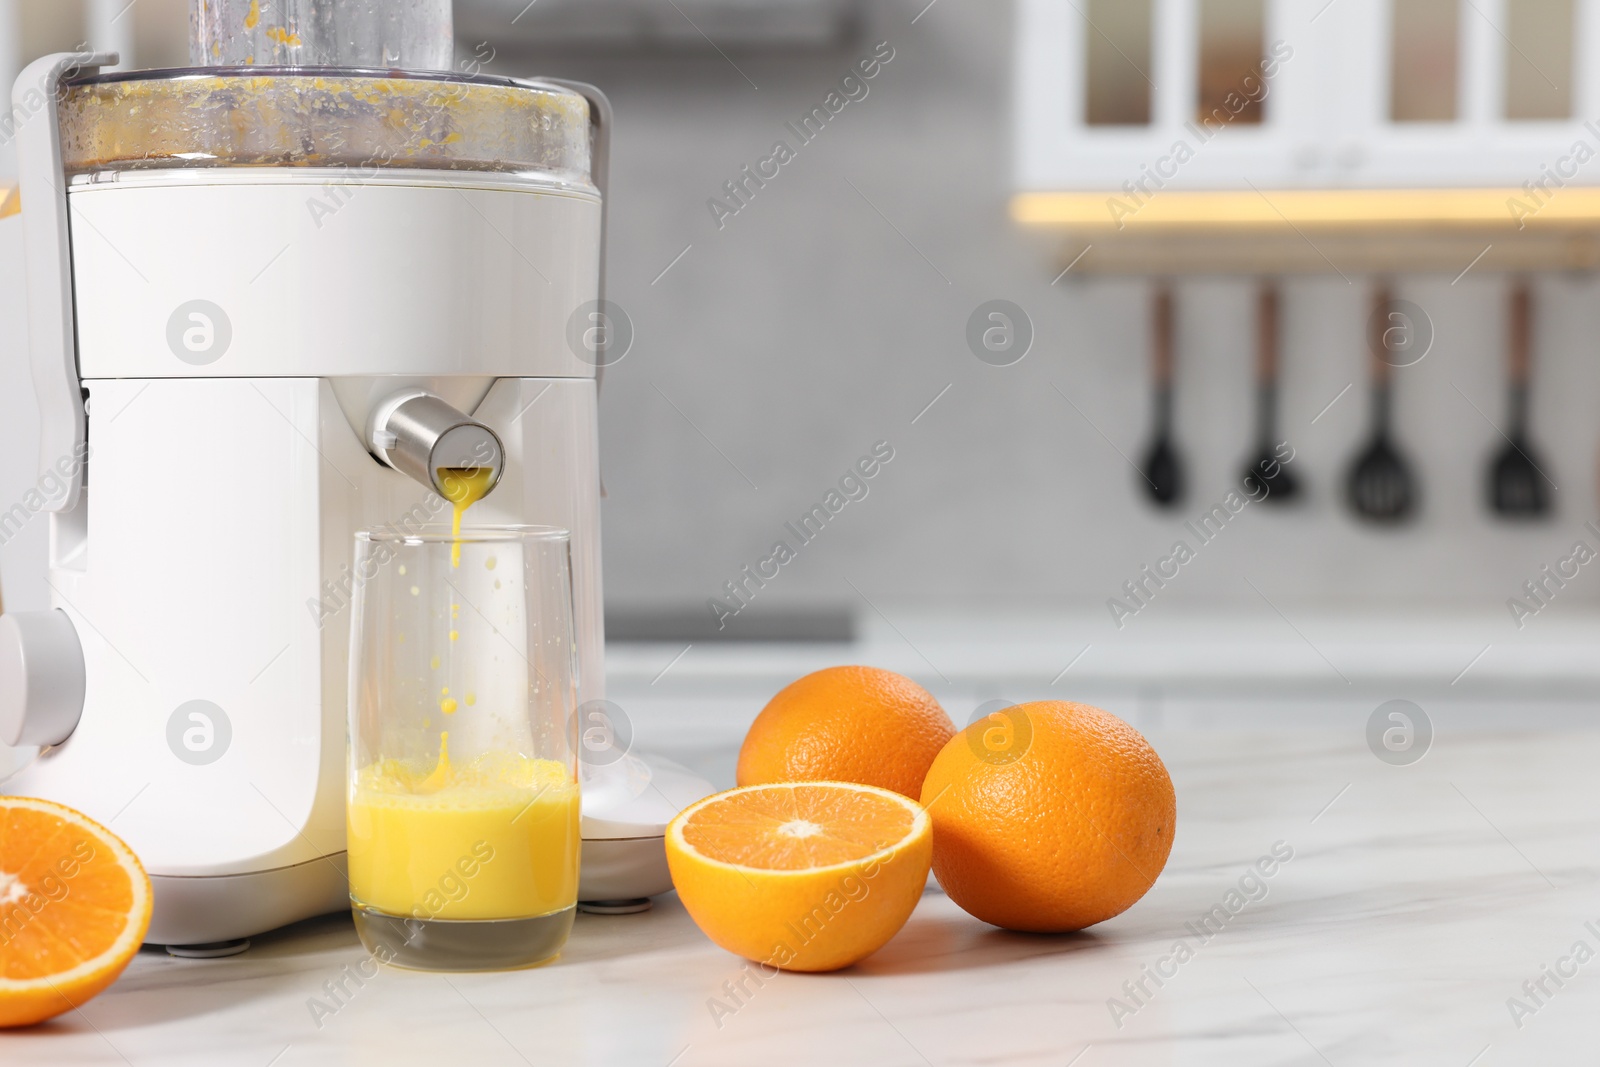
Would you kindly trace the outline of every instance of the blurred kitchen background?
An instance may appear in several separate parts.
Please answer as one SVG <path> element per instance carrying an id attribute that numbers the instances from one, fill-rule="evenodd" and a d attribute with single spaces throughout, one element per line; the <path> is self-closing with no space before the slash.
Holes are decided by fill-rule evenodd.
<path id="1" fill-rule="evenodd" d="M 1379 700 L 1413 698 L 1443 721 L 1482 725 L 1587 717 L 1600 682 L 1600 562 L 1531 600 L 1524 588 L 1585 543 L 1599 552 L 1600 416 L 1597 283 L 1600 163 L 1572 158 L 1578 140 L 1599 151 L 1600 62 L 1600 4 L 1592 0 L 1017 0 L 456 0 L 457 67 L 471 73 L 574 77 L 601 85 L 615 105 L 607 295 L 631 320 L 632 345 L 603 381 L 604 546 L 613 696 L 657 747 L 674 748 L 752 714 L 777 686 L 808 667 L 858 659 L 909 672 L 941 696 L 959 723 L 984 701 L 1058 696 L 1098 701 L 1142 725 L 1347 720 L 1357 732 Z M 6 0 L 0 3 L 0 76 L 8 85 L 23 58 L 89 41 L 151 67 L 186 63 L 184 0 Z M 1411 464 L 1418 506 L 1402 524 L 1364 522 L 1346 502 L 1346 473 L 1372 433 L 1368 316 L 1376 279 L 1406 303 L 1427 355 L 1392 372 L 1394 446 Z M 1280 279 L 1280 439 L 1292 446 L 1299 498 L 1284 506 L 1250 503 L 1204 546 L 1187 528 L 1238 487 L 1255 442 L 1256 294 L 1261 277 Z M 1510 520 L 1489 509 L 1487 469 L 1510 433 L 1506 375 L 1511 286 L 1522 278 L 1532 291 L 1530 443 L 1551 502 L 1547 516 Z M 1173 290 L 1174 444 L 1187 473 L 1183 500 L 1158 508 L 1138 470 L 1153 436 L 1151 291 L 1166 276 Z M 1348 226 L 1275 206 L 1278 190 L 1428 188 L 1499 189 L 1452 222 L 1396 220 L 1362 200 Z M 969 319 L 994 299 L 1014 303 L 1032 343 L 1014 364 L 969 343 Z M 894 454 L 808 545 L 789 532 L 880 441 Z M 1183 539 L 1198 552 L 1120 627 L 1106 604 Z M 799 550 L 719 632 L 712 606 L 781 539 Z M 1259 196 L 1241 228 L 1203 225 L 1220 206 L 1180 195 L 1208 191 Z M 30 420 L 25 367 L 5 360 L 0 419 Z M 43 600 L 42 578 L 6 571 L 7 603 Z M 795 152 L 761 188 L 745 179 L 781 140 Z M 1521 191 L 1538 210 L 1523 230 L 1505 201 Z M 819 106 L 829 121 L 807 144 L 795 130 Z M 1137 209 L 1118 230 L 1108 200 Z M 1194 160 L 1161 164 L 1183 138 Z M 44 537 L 42 517 L 17 536 Z"/>

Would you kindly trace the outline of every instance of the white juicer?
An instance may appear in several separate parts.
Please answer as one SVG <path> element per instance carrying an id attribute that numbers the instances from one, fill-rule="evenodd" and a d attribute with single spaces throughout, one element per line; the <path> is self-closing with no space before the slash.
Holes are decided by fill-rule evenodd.
<path id="1" fill-rule="evenodd" d="M 662 839 L 669 818 L 711 787 L 678 765 L 616 750 L 605 722 L 596 367 L 605 361 L 601 296 L 607 104 L 590 86 L 397 70 L 220 67 L 98 75 L 115 56 L 71 53 L 35 61 L 17 82 L 22 209 L 26 256 L 29 352 L 43 433 L 38 467 L 49 521 L 50 610 L 0 616 L 0 743 L 39 751 L 4 790 L 63 802 L 108 825 L 141 856 L 156 890 L 149 942 L 181 947 L 227 942 L 345 906 L 345 744 L 353 531 L 368 526 L 420 527 L 450 519 L 431 472 L 447 466 L 497 466 L 500 482 L 470 513 L 470 522 L 553 525 L 570 529 L 584 742 L 582 899 L 622 910 L 670 887 Z"/>

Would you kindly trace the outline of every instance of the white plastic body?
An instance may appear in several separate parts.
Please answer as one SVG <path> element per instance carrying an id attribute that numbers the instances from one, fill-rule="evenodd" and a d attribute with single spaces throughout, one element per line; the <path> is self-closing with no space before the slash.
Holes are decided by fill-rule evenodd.
<path id="1" fill-rule="evenodd" d="M 1572 148 L 1580 139 L 1593 149 L 1600 134 L 1585 122 L 1600 114 L 1600 7 L 1592 0 L 1574 4 L 1571 120 L 1509 121 L 1503 117 L 1506 58 L 1513 54 L 1505 24 L 1509 0 L 1478 0 L 1461 8 L 1456 122 L 1391 122 L 1392 0 L 1341 0 L 1335 4 L 1266 0 L 1264 43 L 1280 60 L 1264 97 L 1262 124 L 1230 123 L 1213 136 L 1196 132 L 1200 0 L 1152 0 L 1151 123 L 1144 126 L 1088 126 L 1085 121 L 1087 43 L 1095 31 L 1078 5 L 1050 0 L 1021 0 L 1017 8 L 1015 88 L 1015 186 L 1021 190 L 1118 191 L 1156 171 L 1169 189 L 1490 187 L 1519 188 L 1542 177 L 1542 166 L 1565 168 L 1561 182 L 1571 184 Z M 1175 144 L 1184 142 L 1193 157 L 1173 167 Z M 1585 168 L 1575 184 L 1594 185 L 1598 179 Z"/>
<path id="2" fill-rule="evenodd" d="M 374 458 L 361 442 L 369 406 L 408 384 L 428 388 L 490 427 L 506 446 L 506 471 L 497 489 L 474 509 L 473 522 L 555 525 L 571 529 L 581 699 L 604 697 L 596 384 L 593 369 L 568 348 L 565 325 L 575 309 L 598 296 L 600 206 L 597 198 L 491 177 L 407 171 L 348 186 L 342 175 L 305 171 L 178 171 L 72 184 L 69 194 L 78 369 L 89 394 L 90 473 L 76 504 L 52 517 L 49 566 L 53 605 L 70 616 L 82 641 L 87 683 L 79 728 L 7 784 L 8 791 L 57 799 L 111 825 L 143 859 L 157 888 L 151 943 L 187 944 L 241 937 L 342 906 L 350 571 L 354 531 L 363 526 L 447 521 L 444 502 Z M 176 312 L 199 299 L 228 324 L 226 350 L 183 359 L 168 330 Z M 611 819 L 607 837 L 659 838 L 665 819 L 653 811 L 633 831 Z M 638 860 L 635 896 L 660 891 L 658 863 Z M 194 700 L 222 709 L 227 731 L 178 710 Z M 626 876 L 605 886 L 607 898 L 628 887 Z"/>

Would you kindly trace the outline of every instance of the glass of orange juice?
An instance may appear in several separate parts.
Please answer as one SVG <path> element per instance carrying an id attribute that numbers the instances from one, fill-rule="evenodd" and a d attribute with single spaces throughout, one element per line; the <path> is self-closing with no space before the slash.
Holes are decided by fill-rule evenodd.
<path id="1" fill-rule="evenodd" d="M 577 896 L 580 843 L 579 792 L 576 775 L 576 678 L 568 533 L 539 527 L 467 528 L 416 533 L 369 530 L 357 534 L 352 634 L 347 827 L 350 892 L 357 930 L 364 944 L 381 962 L 427 970 L 492 970 L 531 966 L 556 957 L 571 931 Z"/>

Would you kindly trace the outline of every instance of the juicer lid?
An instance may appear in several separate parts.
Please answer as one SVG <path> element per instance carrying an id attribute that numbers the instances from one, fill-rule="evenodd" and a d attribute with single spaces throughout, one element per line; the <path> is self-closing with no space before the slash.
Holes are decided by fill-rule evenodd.
<path id="1" fill-rule="evenodd" d="M 593 188 L 590 104 L 584 96 L 556 84 L 479 75 L 342 68 L 206 67 L 110 73 L 66 82 L 57 105 L 63 161 L 67 175 L 109 170 L 226 167 L 308 167 L 362 170 L 435 169 L 519 174 Z"/>

